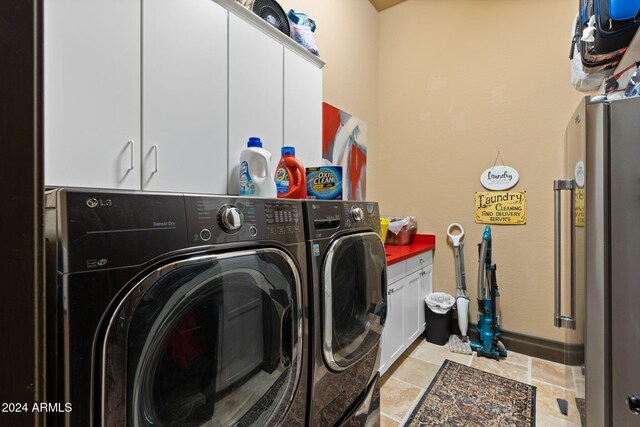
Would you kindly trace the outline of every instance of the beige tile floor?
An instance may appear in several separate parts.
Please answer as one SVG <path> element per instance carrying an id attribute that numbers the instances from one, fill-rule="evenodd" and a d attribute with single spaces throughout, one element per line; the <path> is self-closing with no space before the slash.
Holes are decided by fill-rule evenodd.
<path id="1" fill-rule="evenodd" d="M 584 397 L 584 379 L 579 368 L 574 368 L 512 352 L 506 358 L 498 362 L 494 360 L 473 355 L 469 356 L 451 353 L 447 345 L 439 346 L 426 342 L 425 338 L 420 338 L 392 365 L 382 378 L 381 399 L 381 427 L 395 427 L 403 425 L 438 371 L 444 360 L 449 359 L 482 370 L 533 385 L 537 386 L 536 407 L 536 424 L 541 427 L 570 426 L 581 427 L 580 419 L 575 402 L 575 396 Z M 569 403 L 569 416 L 565 417 L 557 409 L 556 398 L 565 398 Z"/>

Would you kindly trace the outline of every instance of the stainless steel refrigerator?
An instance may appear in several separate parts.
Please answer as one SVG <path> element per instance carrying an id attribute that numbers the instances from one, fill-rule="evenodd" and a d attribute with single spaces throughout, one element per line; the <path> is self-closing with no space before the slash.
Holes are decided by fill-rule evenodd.
<path id="1" fill-rule="evenodd" d="M 565 330 L 565 353 L 566 375 L 573 378 L 574 392 L 564 394 L 568 401 L 585 398 L 586 422 L 589 427 L 615 427 L 640 426 L 640 294 L 640 97 L 608 102 L 592 102 L 586 97 L 575 111 L 567 127 L 565 145 L 566 152 L 565 177 L 554 182 L 556 214 L 555 223 L 555 304 L 554 325 Z"/>

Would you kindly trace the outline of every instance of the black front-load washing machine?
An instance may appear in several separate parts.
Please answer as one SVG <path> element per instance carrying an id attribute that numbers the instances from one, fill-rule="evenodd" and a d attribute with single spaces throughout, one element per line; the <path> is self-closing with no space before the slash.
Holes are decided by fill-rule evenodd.
<path id="1" fill-rule="evenodd" d="M 386 261 L 384 247 L 380 237 L 380 219 L 377 202 L 317 201 L 305 201 L 305 224 L 308 242 L 310 329 L 309 425 L 314 426 L 375 426 L 380 424 L 379 373 L 380 338 L 386 317 Z"/>
<path id="2" fill-rule="evenodd" d="M 240 426 L 305 425 L 308 382 L 306 266 L 302 203 L 294 201 L 177 194 L 59 189 L 46 194 L 47 306 L 46 386 L 47 402 L 68 403 L 69 412 L 50 414 L 48 426 Z"/>

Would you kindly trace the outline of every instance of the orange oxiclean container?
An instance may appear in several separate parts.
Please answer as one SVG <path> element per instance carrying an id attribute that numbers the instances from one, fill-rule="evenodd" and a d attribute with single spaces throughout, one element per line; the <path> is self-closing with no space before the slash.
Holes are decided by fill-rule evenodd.
<path id="1" fill-rule="evenodd" d="M 295 147 L 285 146 L 281 150 L 282 157 L 276 169 L 275 176 L 275 180 L 278 198 L 303 199 L 307 198 L 306 176 L 306 172 L 304 167 L 299 160 L 295 159 Z"/>

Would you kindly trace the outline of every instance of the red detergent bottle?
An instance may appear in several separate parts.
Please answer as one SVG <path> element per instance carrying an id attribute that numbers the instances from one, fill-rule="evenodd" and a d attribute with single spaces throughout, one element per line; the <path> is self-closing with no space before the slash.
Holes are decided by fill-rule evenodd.
<path id="1" fill-rule="evenodd" d="M 276 169 L 275 176 L 275 180 L 278 198 L 303 199 L 307 198 L 306 175 L 305 169 L 300 161 L 295 158 L 295 148 L 290 146 L 284 146 L 281 150 L 282 157 Z"/>

